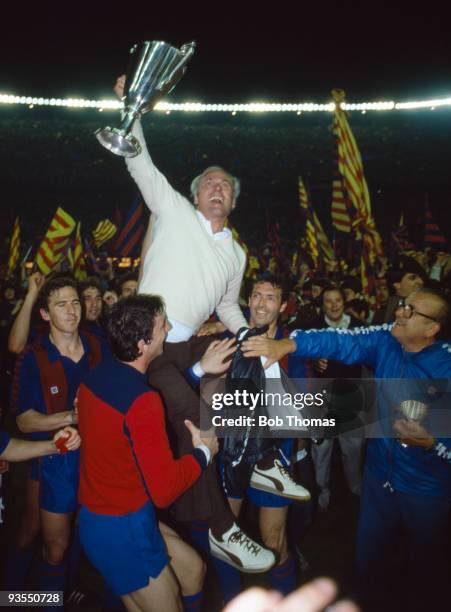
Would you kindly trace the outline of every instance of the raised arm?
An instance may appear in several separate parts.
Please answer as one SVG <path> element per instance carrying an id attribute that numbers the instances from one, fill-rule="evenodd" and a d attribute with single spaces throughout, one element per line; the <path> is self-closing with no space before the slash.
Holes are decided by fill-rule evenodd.
<path id="1" fill-rule="evenodd" d="M 163 175 L 155 166 L 149 154 L 142 129 L 140 121 L 136 120 L 132 129 L 132 133 L 138 140 L 141 146 L 141 154 L 131 158 L 126 158 L 126 164 L 129 171 L 136 183 L 143 197 L 146 204 L 152 213 L 158 215 L 167 207 L 175 206 L 181 201 L 185 200 L 176 190 L 171 187 L 167 180 Z M 117 79 L 114 89 L 117 96 L 122 99 L 125 82 L 125 74 Z"/>
<path id="2" fill-rule="evenodd" d="M 8 350 L 13 353 L 18 354 L 25 348 L 29 336 L 32 311 L 37 299 L 38 293 L 44 282 L 45 278 L 39 271 L 31 274 L 28 280 L 28 288 L 27 293 L 20 310 L 17 315 L 11 328 L 8 339 Z"/>

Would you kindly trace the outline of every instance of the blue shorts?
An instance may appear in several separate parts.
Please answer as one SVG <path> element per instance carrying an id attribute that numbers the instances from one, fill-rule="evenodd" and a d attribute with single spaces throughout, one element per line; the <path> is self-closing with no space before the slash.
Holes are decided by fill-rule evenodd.
<path id="1" fill-rule="evenodd" d="M 117 595 L 122 596 L 146 587 L 149 582 L 149 578 L 157 578 L 169 562 L 169 558 L 164 541 L 159 530 L 153 506 L 150 502 L 137 511 L 121 516 L 97 514 L 90 511 L 82 505 L 79 516 L 80 537 L 82 545 L 88 558 L 101 574 L 112 591 Z"/>
<path id="2" fill-rule="evenodd" d="M 71 451 L 63 455 L 55 454 L 40 458 L 39 463 L 40 499 L 40 507 L 46 511 L 63 514 L 75 511 L 78 506 L 77 498 L 78 494 L 79 476 L 80 450 Z"/>
<path id="3" fill-rule="evenodd" d="M 249 487 L 247 491 L 247 497 L 249 501 L 258 507 L 268 507 L 273 508 L 286 507 L 292 504 L 294 500 L 289 498 L 284 497 L 268 492 L 259 490 L 252 487 Z"/>

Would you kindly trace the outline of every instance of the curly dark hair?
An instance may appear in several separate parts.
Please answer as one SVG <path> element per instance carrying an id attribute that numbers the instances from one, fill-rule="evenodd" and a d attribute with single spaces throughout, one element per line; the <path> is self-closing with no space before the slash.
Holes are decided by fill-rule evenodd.
<path id="1" fill-rule="evenodd" d="M 148 342 L 152 340 L 155 318 L 165 310 L 164 300 L 159 296 L 141 294 L 121 299 L 111 307 L 106 318 L 106 327 L 107 337 L 113 354 L 119 361 L 130 362 L 135 361 L 140 355 L 137 345 L 140 340 Z"/>
<path id="2" fill-rule="evenodd" d="M 262 283 L 266 283 L 271 284 L 273 288 L 280 289 L 281 291 L 281 298 L 282 304 L 288 300 L 290 288 L 288 284 L 285 279 L 278 275 L 276 275 L 269 271 L 264 271 L 256 275 L 256 279 L 253 279 L 249 286 L 249 296 L 251 295 L 256 285 Z"/>
<path id="3" fill-rule="evenodd" d="M 37 301 L 38 307 L 48 311 L 49 299 L 52 293 L 65 287 L 72 287 L 79 296 L 77 282 L 73 278 L 66 276 L 55 276 L 47 279 L 44 283 L 39 292 Z"/>

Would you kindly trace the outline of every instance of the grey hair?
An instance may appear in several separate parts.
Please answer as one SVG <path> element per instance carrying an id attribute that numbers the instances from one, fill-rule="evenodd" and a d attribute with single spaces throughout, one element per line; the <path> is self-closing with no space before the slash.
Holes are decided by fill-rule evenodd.
<path id="1" fill-rule="evenodd" d="M 237 199 L 240 193 L 240 180 L 232 175 L 223 168 L 219 166 L 210 166 L 204 170 L 201 174 L 194 178 L 190 186 L 190 190 L 193 200 L 194 200 L 198 193 L 199 189 L 199 185 L 201 181 L 208 173 L 220 171 L 225 173 L 230 178 L 232 182 L 233 194 L 234 199 Z"/>

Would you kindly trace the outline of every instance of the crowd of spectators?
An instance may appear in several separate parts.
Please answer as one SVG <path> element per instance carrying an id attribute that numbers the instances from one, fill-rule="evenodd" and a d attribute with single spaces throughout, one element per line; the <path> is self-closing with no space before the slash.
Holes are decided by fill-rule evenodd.
<path id="1" fill-rule="evenodd" d="M 310 192 L 313 204 L 327 232 L 331 235 L 330 210 L 334 149 L 331 129 L 332 117 L 327 113 L 279 114 L 275 116 L 172 113 L 168 116 L 155 113 L 144 120 L 143 125 L 158 166 L 163 168 L 171 183 L 183 193 L 187 192 L 190 180 L 203 166 L 220 162 L 242 180 L 242 195 L 232 220 L 249 245 L 259 247 L 269 219 L 280 222 L 283 242 L 294 243 L 303 228 L 303 219 L 298 209 L 297 176 L 302 176 Z M 45 232 L 56 207 L 61 206 L 81 222 L 83 232 L 91 231 L 100 219 L 111 216 L 116 205 L 125 213 L 136 195 L 120 160 L 100 147 L 94 136 L 95 130 L 105 124 L 116 124 L 117 116 L 90 111 L 61 111 L 54 109 L 16 110 L 9 108 L 0 111 L 0 127 L 2 135 L 3 198 L 9 204 L 0 211 L 3 244 L 10 236 L 15 216 L 21 215 L 23 243 L 28 245 Z M 418 221 L 422 230 L 424 205 L 427 195 L 443 230 L 447 231 L 446 202 L 451 186 L 445 163 L 449 155 L 443 111 L 427 111 L 370 114 L 350 113 L 350 121 L 361 152 L 372 199 L 373 214 L 382 234 L 386 239 L 403 212 L 412 233 Z"/>

